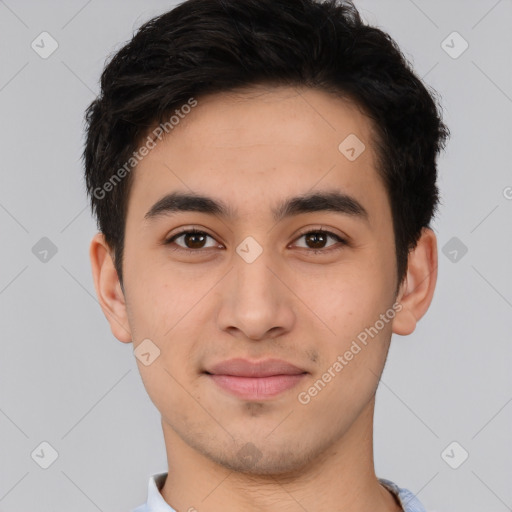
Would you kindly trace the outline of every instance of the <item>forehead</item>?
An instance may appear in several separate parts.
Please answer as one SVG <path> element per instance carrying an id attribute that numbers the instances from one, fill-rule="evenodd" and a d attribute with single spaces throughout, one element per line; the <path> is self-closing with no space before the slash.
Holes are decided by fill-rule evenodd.
<path id="1" fill-rule="evenodd" d="M 263 200 L 276 205 L 285 196 L 302 195 L 317 188 L 334 189 L 357 198 L 369 210 L 387 200 L 383 185 L 377 172 L 371 121 L 354 105 L 331 94 L 313 89 L 273 88 L 255 88 L 197 98 L 197 105 L 187 114 L 182 114 L 178 123 L 137 166 L 130 200 L 148 208 L 166 194 L 175 190 L 221 198 L 238 217 L 250 214 L 258 204 L 260 210 L 264 209 Z M 137 214 L 143 217 L 146 211 Z"/>

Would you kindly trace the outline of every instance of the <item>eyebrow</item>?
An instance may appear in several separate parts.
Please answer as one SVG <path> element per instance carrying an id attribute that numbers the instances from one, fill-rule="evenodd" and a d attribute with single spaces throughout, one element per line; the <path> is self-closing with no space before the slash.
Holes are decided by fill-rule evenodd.
<path id="1" fill-rule="evenodd" d="M 325 191 L 306 194 L 285 199 L 277 207 L 272 209 L 273 218 L 275 222 L 300 214 L 316 212 L 329 211 L 354 217 L 369 222 L 369 214 L 362 204 L 352 196 L 336 191 Z M 143 218 L 148 220 L 178 212 L 198 212 L 222 217 L 228 219 L 237 219 L 237 212 L 223 201 L 194 193 L 175 191 L 164 196 L 151 207 Z"/>

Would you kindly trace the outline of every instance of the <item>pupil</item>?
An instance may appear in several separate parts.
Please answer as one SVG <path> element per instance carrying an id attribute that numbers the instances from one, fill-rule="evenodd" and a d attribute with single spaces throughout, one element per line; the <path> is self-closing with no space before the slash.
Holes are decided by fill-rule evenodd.
<path id="1" fill-rule="evenodd" d="M 323 247 L 323 243 L 325 243 L 325 235 L 321 233 L 313 233 L 308 235 L 307 234 L 307 239 L 308 243 L 311 242 L 315 245 L 314 248 L 321 248 Z M 320 243 L 319 241 L 320 238 Z"/>
<path id="2" fill-rule="evenodd" d="M 193 248 L 201 248 L 204 242 L 205 234 L 199 233 L 190 233 L 185 235 L 186 245 L 190 247 L 191 244 Z M 325 235 L 321 233 L 311 233 L 306 236 L 308 244 L 313 244 L 313 248 L 322 248 L 325 243 Z"/>
<path id="3" fill-rule="evenodd" d="M 185 235 L 186 245 L 189 246 L 192 238 L 192 247 L 190 248 L 201 248 L 201 243 L 200 241 L 198 245 L 195 245 L 194 239 L 197 238 L 202 238 L 202 242 L 204 242 L 205 235 L 204 234 L 196 233 L 192 233 Z"/>

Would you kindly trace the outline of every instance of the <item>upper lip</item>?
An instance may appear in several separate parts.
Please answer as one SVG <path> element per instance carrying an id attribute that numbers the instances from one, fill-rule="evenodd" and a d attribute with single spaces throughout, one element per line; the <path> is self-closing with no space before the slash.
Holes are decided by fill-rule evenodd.
<path id="1" fill-rule="evenodd" d="M 258 361 L 252 361 L 240 358 L 236 358 L 218 363 L 207 370 L 209 374 L 225 375 L 245 377 L 267 377 L 277 375 L 296 375 L 306 373 L 306 371 L 294 365 L 283 360 L 275 359 L 269 359 Z"/>

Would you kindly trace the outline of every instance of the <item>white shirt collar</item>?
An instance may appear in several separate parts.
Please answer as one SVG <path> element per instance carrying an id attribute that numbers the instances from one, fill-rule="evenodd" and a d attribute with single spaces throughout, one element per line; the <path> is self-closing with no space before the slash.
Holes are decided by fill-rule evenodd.
<path id="1" fill-rule="evenodd" d="M 151 476 L 148 486 L 148 496 L 146 508 L 145 510 L 148 512 L 176 512 L 163 498 L 160 492 L 165 482 L 168 473 L 166 471 L 165 473 L 161 473 Z"/>

